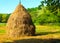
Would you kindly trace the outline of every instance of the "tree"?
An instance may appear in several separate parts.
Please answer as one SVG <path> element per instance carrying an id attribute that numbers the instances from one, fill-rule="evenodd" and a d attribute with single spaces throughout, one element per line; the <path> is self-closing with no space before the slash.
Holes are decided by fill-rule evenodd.
<path id="1" fill-rule="evenodd" d="M 9 16 L 12 14 L 7 14 L 6 19 L 5 17 L 6 21 L 4 22 L 7 22 L 9 18 Z"/>
<path id="2" fill-rule="evenodd" d="M 44 8 L 44 1 L 41 1 L 41 3 L 38 7 L 39 11 L 43 6 Z"/>
<path id="3" fill-rule="evenodd" d="M 48 9 L 52 12 L 56 13 L 57 11 L 60 7 L 60 0 L 46 0 L 44 1 L 47 6 Z"/>
<path id="4" fill-rule="evenodd" d="M 6 23 L 6 18 L 7 14 L 2 14 L 2 23 Z"/>
<path id="5" fill-rule="evenodd" d="M 0 24 L 2 21 L 2 14 L 0 14 Z"/>

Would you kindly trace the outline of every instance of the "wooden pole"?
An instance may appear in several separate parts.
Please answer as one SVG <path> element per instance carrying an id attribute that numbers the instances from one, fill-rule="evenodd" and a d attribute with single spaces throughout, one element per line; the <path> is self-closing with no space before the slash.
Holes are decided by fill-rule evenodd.
<path id="1" fill-rule="evenodd" d="M 21 4 L 21 0 L 19 0 L 19 4 Z"/>

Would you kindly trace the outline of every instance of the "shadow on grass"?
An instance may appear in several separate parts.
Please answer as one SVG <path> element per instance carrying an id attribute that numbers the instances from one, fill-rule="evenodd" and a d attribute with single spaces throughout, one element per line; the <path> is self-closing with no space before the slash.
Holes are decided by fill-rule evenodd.
<path id="1" fill-rule="evenodd" d="M 13 42 L 3 42 L 6 43 L 60 43 L 60 39 L 25 39 L 23 40 L 16 40 Z"/>
<path id="2" fill-rule="evenodd" d="M 56 31 L 58 32 L 41 32 L 36 34 L 36 36 L 38 36 L 50 34 L 60 33 L 60 31 Z"/>

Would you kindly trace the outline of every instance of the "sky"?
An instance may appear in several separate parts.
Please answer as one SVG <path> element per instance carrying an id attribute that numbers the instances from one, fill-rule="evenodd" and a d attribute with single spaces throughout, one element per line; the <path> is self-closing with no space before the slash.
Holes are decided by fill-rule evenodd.
<path id="1" fill-rule="evenodd" d="M 15 9 L 18 4 L 19 4 L 19 0 L 0 0 L 0 13 L 12 13 Z M 21 0 L 22 5 L 26 8 L 31 8 L 36 7 L 41 4 L 39 3 L 43 0 Z"/>

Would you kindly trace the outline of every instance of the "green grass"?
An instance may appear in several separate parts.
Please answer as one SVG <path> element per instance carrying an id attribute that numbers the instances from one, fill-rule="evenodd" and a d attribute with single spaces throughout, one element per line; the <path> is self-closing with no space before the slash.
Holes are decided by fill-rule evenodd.
<path id="1" fill-rule="evenodd" d="M 48 34 L 52 34 L 59 33 L 60 35 L 60 26 L 52 26 L 54 25 L 50 26 L 45 26 L 37 25 L 36 28 L 36 34 L 40 34 L 43 35 Z"/>
<path id="2" fill-rule="evenodd" d="M 1 29 L 0 30 L 0 35 L 7 33 L 6 32 L 5 30 Z"/>
<path id="3" fill-rule="evenodd" d="M 0 35 L 3 34 L 5 34 L 6 31 L 5 28 L 6 23 L 0 23 Z"/>
<path id="4" fill-rule="evenodd" d="M 42 35 L 47 34 L 51 34 L 60 33 L 60 26 L 53 25 L 51 26 L 47 25 L 45 26 L 39 25 L 35 25 L 36 27 L 36 34 L 41 34 Z M 5 23 L 0 23 L 0 34 L 2 34 L 6 32 L 5 28 L 3 27 L 7 24 Z M 2 27 L 2 28 L 1 29 L 1 27 Z"/>
<path id="5" fill-rule="evenodd" d="M 7 24 L 5 23 L 0 23 L 0 26 L 5 26 Z"/>

